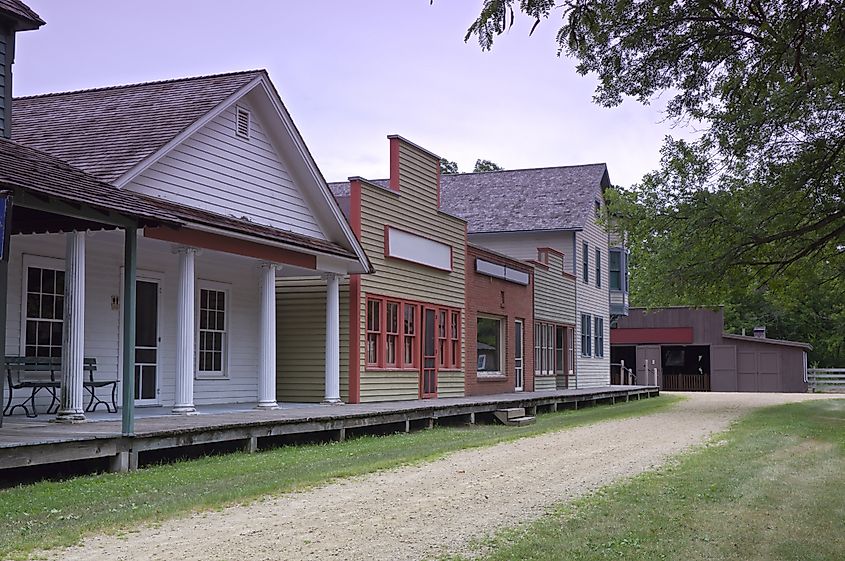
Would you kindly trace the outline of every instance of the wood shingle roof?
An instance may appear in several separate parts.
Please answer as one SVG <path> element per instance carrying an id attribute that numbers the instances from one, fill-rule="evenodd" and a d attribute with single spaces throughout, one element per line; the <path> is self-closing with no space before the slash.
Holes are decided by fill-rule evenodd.
<path id="1" fill-rule="evenodd" d="M 112 182 L 161 148 L 200 118 L 252 81 L 267 74 L 262 69 L 232 73 L 23 97 L 13 99 L 13 140 L 53 155 L 106 182 Z"/>
<path id="2" fill-rule="evenodd" d="M 441 175 L 441 210 L 467 220 L 469 233 L 557 230 L 572 230 L 584 228 L 589 217 L 594 214 L 596 201 L 601 199 L 603 189 L 610 185 L 606 165 L 602 163 L 572 166 Z"/>

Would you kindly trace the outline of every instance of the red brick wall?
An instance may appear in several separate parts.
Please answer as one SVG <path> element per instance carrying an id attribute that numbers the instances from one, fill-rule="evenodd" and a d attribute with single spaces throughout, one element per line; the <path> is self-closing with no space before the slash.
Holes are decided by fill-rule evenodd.
<path id="1" fill-rule="evenodd" d="M 515 383 L 514 366 L 514 321 L 520 318 L 524 323 L 523 348 L 524 391 L 534 391 L 533 336 L 533 270 L 529 265 L 468 245 L 466 267 L 466 337 L 465 391 L 467 396 L 513 392 Z M 477 363 L 476 356 L 477 318 L 479 314 L 501 318 L 505 323 L 504 379 L 479 378 L 476 371 Z M 474 272 L 476 257 L 522 270 L 530 274 L 529 286 L 524 286 Z"/>

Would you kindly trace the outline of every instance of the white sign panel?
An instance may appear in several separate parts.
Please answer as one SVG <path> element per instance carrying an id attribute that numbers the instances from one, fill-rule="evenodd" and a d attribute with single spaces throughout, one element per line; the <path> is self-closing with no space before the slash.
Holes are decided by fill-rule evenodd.
<path id="1" fill-rule="evenodd" d="M 518 284 L 524 285 L 528 285 L 531 277 L 528 273 L 478 258 L 476 258 L 476 272 Z"/>
<path id="2" fill-rule="evenodd" d="M 452 271 L 452 251 L 449 245 L 391 227 L 387 227 L 385 234 L 387 238 L 387 256 L 408 261 L 446 271 Z"/>

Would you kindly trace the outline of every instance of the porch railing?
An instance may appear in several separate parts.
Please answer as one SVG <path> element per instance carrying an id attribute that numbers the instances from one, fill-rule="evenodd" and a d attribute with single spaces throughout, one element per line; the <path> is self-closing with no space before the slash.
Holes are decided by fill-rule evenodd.
<path id="1" fill-rule="evenodd" d="M 611 363 L 611 385 L 632 385 L 636 383 L 636 376 L 632 369 L 625 366 L 624 362 L 619 363 Z"/>
<path id="2" fill-rule="evenodd" d="M 807 370 L 808 386 L 809 390 L 813 392 L 834 392 L 845 393 L 845 368 L 812 368 Z"/>

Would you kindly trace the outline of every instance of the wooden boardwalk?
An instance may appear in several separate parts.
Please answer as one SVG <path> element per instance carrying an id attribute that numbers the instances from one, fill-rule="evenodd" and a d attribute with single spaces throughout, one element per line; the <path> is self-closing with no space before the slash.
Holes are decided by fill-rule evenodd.
<path id="1" fill-rule="evenodd" d="M 77 424 L 52 423 L 47 415 L 33 419 L 7 417 L 0 431 L 0 470 L 79 460 L 110 458 L 112 469 L 122 471 L 136 467 L 138 454 L 149 451 L 217 443 L 239 443 L 247 450 L 255 451 L 263 439 L 307 433 L 325 433 L 330 438 L 342 440 L 348 430 L 360 430 L 370 427 L 392 427 L 401 430 L 432 426 L 440 421 L 473 423 L 477 414 L 490 414 L 497 409 L 522 406 L 530 412 L 630 400 L 656 396 L 660 392 L 655 386 L 608 386 L 596 388 L 500 394 L 485 396 L 331 406 L 317 405 L 298 405 L 270 411 L 247 409 L 245 404 L 231 406 L 233 410 L 188 416 L 166 415 L 136 417 L 134 436 L 122 436 L 119 415 L 112 420 L 93 421 Z"/>

